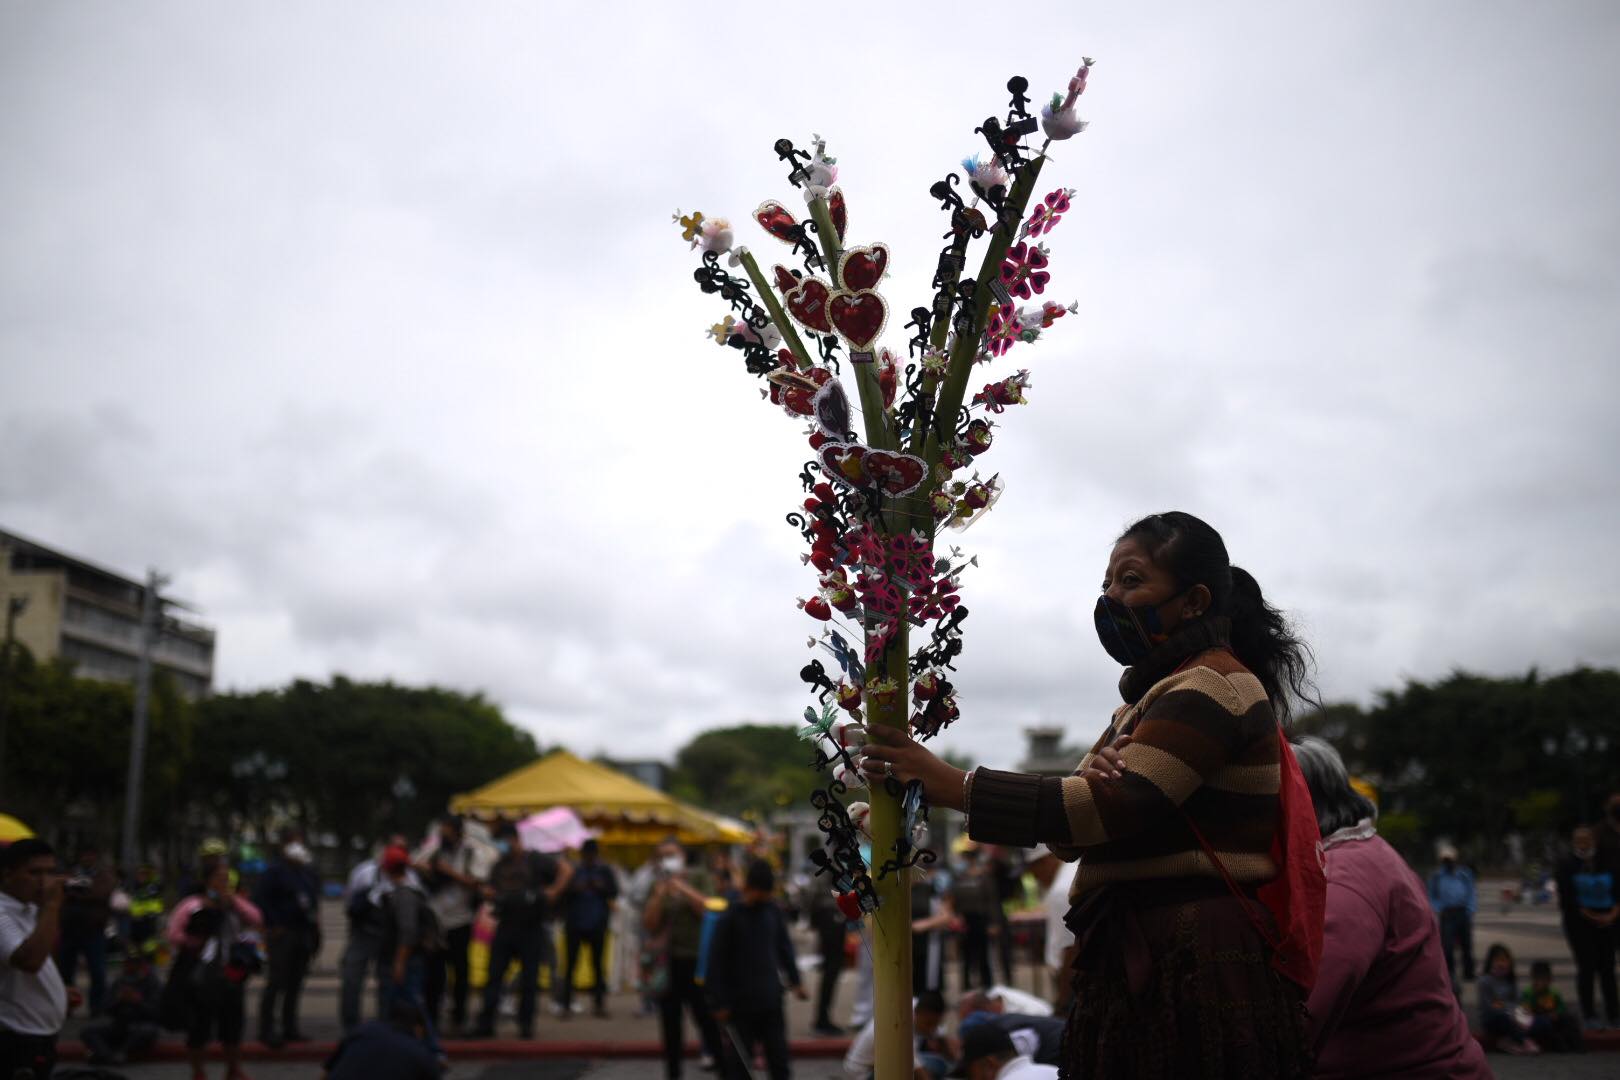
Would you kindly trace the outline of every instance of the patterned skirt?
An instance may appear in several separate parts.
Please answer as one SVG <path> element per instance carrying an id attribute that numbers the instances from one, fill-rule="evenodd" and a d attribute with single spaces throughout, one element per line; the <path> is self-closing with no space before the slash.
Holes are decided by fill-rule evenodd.
<path id="1" fill-rule="evenodd" d="M 1256 900 L 1239 901 L 1219 879 L 1173 879 L 1105 886 L 1081 896 L 1066 918 L 1078 945 L 1073 975 L 1074 999 L 1064 1035 L 1064 1080 L 1188 1080 L 1210 1078 L 1295 1080 L 1310 1073 L 1303 993 L 1270 966 L 1267 946 L 1250 914 L 1271 930 L 1271 916 Z"/>

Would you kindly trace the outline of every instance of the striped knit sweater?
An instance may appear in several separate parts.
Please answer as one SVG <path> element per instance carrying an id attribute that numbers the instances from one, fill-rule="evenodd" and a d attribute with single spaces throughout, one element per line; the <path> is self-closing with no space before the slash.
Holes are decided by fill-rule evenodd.
<path id="1" fill-rule="evenodd" d="M 1277 722 L 1261 683 L 1227 648 L 1228 622 L 1210 617 L 1174 635 L 1141 664 L 1127 670 L 1120 686 L 1126 703 L 1117 710 L 1109 728 L 1069 777 L 1047 777 L 979 768 L 972 774 L 968 796 L 968 834 L 976 841 L 1027 847 L 1044 842 L 1068 859 L 1080 858 L 1070 897 L 1111 882 L 1194 876 L 1219 876 L 1186 819 L 1190 817 L 1236 882 L 1259 885 L 1278 873 L 1269 854 L 1278 817 L 1280 774 Z M 1133 740 L 1121 753 L 1121 779 L 1089 781 L 1079 776 L 1096 752 L 1126 734 Z"/>

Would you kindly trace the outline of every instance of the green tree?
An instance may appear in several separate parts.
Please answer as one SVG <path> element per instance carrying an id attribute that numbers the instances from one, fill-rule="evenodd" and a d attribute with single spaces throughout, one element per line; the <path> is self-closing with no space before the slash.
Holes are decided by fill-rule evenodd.
<path id="1" fill-rule="evenodd" d="M 753 818 L 763 817 L 807 797 L 818 784 L 817 774 L 807 768 L 815 757 L 815 750 L 798 736 L 795 726 L 748 724 L 702 732 L 678 751 L 670 785 L 675 796 L 716 812 Z"/>
<path id="2" fill-rule="evenodd" d="M 408 688 L 391 682 L 363 683 L 337 676 L 328 684 L 299 680 L 280 690 L 216 696 L 198 705 L 198 779 L 219 787 L 204 793 L 213 816 L 223 824 L 251 824 L 264 831 L 280 821 L 335 834 L 344 844 L 363 844 L 394 830 L 414 835 L 444 811 L 450 799 L 538 756 L 539 750 L 531 734 L 511 726 L 496 707 L 482 697 L 439 688 Z"/>
<path id="3" fill-rule="evenodd" d="M 5 776 L 0 777 L 0 806 L 64 843 L 93 840 L 108 848 L 115 847 L 123 814 L 133 716 L 133 690 L 128 685 L 77 678 L 70 663 L 59 660 L 39 664 L 20 646 L 12 655 Z M 192 713 L 170 679 L 160 672 L 154 679 L 150 706 L 146 780 L 143 786 L 143 836 L 160 835 L 177 803 L 183 764 L 191 751 Z"/>
<path id="4" fill-rule="evenodd" d="M 1339 703 L 1300 719 L 1299 730 L 1323 735 L 1339 748 L 1350 768 L 1378 786 L 1385 835 L 1420 863 L 1429 860 L 1435 839 L 1451 837 L 1473 858 L 1492 863 L 1503 858 L 1503 837 L 1517 831 L 1544 845 L 1577 824 L 1595 819 L 1601 800 L 1620 775 L 1620 672 L 1580 668 L 1546 679 L 1533 670 L 1522 677 L 1490 678 L 1458 671 L 1438 682 L 1409 681 L 1401 690 L 1380 693 L 1372 709 Z"/>

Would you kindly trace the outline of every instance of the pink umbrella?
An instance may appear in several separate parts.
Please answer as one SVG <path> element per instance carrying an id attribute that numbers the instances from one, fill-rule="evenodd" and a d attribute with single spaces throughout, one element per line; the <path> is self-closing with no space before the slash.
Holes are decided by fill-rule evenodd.
<path id="1" fill-rule="evenodd" d="M 517 826 L 522 847 L 527 850 L 552 853 L 579 848 L 584 841 L 594 835 L 583 823 L 576 813 L 568 807 L 553 807 L 522 820 Z"/>

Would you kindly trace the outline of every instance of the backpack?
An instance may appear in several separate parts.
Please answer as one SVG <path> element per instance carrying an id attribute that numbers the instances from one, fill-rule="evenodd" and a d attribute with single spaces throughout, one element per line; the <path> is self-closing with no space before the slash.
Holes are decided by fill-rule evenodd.
<path id="1" fill-rule="evenodd" d="M 400 943 L 396 938 L 396 924 L 394 914 L 394 897 L 402 890 L 409 889 L 419 897 L 417 941 L 405 943 L 419 953 L 428 954 L 443 951 L 446 946 L 445 936 L 436 914 L 430 905 L 426 894 L 420 889 L 408 884 L 400 884 L 383 895 L 376 906 L 384 934 L 384 955 L 397 948 Z"/>

